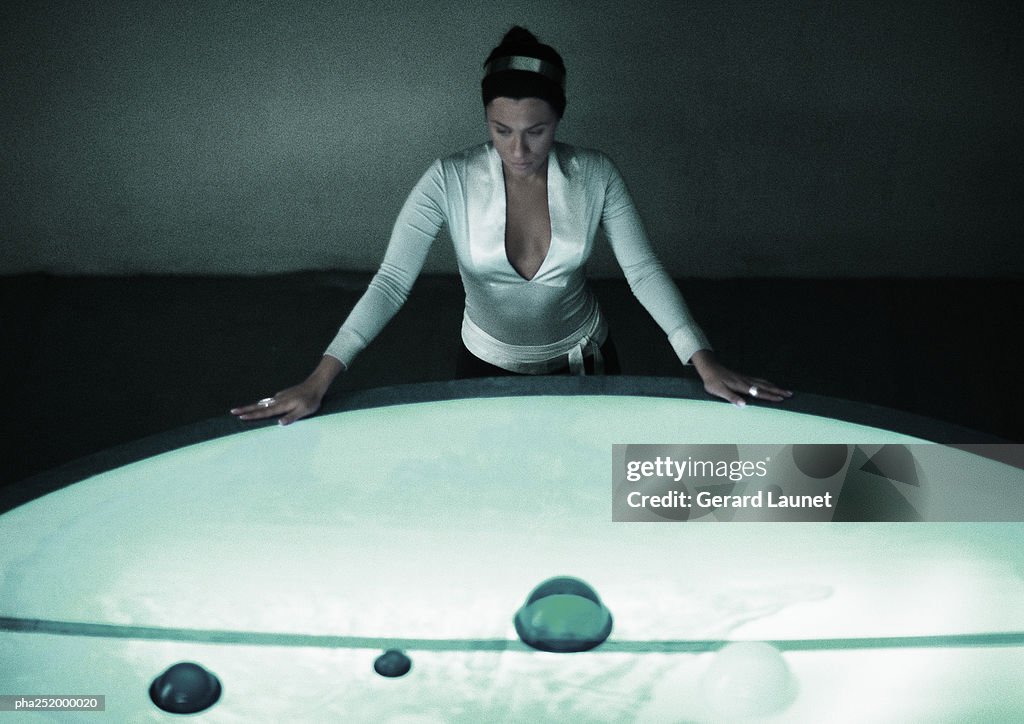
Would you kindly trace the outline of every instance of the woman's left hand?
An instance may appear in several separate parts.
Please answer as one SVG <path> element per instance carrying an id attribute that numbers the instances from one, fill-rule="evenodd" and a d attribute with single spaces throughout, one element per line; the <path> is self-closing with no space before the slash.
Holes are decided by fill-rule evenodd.
<path id="1" fill-rule="evenodd" d="M 705 389 L 708 393 L 722 398 L 733 404 L 741 407 L 746 404 L 745 396 L 775 402 L 782 401 L 792 396 L 792 391 L 783 389 L 766 380 L 737 373 L 720 364 L 710 350 L 700 350 L 692 356 L 691 361 L 704 382 Z"/>

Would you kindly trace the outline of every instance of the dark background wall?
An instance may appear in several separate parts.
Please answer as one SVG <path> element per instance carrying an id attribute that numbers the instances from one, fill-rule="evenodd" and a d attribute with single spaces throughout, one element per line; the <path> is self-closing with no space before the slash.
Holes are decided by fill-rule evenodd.
<path id="1" fill-rule="evenodd" d="M 210 418 L 298 382 L 312 368 L 379 262 L 395 215 L 409 189 L 433 158 L 487 139 L 477 92 L 482 59 L 512 23 L 523 23 L 562 51 L 569 67 L 570 104 L 560 134 L 568 142 L 601 148 L 618 160 L 659 251 L 724 362 L 798 390 L 909 411 L 1023 441 L 1020 362 L 1011 349 L 1024 290 L 1022 170 L 1022 7 L 1019 3 L 893 2 L 593 2 L 429 0 L 425 2 L 265 2 L 57 0 L 0 3 L 0 382 L 8 412 L 0 429 L 0 485 L 100 450 Z M 463 299 L 447 238 L 441 238 L 408 304 L 331 392 L 452 377 Z M 607 250 L 600 244 L 590 272 L 609 277 L 594 284 L 630 375 L 686 375 L 655 324 L 630 294 Z"/>
<path id="2" fill-rule="evenodd" d="M 569 103 L 561 140 L 601 148 L 618 160 L 671 274 L 696 277 L 1022 276 L 1022 12 L 1020 3 L 902 2 L 550 2 L 545 0 L 390 2 L 150 2 L 68 1 L 3 3 L 0 13 L 0 190 L 0 273 L 123 274 L 259 274 L 311 269 L 372 270 L 382 256 L 392 221 L 407 191 L 433 158 L 486 139 L 478 93 L 481 61 L 511 23 L 523 23 L 562 52 L 569 67 Z M 453 256 L 443 238 L 428 261 L 428 272 L 454 272 Z M 592 263 L 598 277 L 617 273 L 607 250 Z"/>

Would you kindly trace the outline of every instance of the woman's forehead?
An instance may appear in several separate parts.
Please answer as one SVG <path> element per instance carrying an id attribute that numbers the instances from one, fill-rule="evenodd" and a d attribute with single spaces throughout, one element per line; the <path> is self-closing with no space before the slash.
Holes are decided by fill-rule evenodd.
<path id="1" fill-rule="evenodd" d="M 530 97 L 518 99 L 503 97 L 494 98 L 487 106 L 486 113 L 488 120 L 511 126 L 522 126 L 527 127 L 543 123 L 550 123 L 556 120 L 557 116 L 548 102 L 539 98 Z"/>

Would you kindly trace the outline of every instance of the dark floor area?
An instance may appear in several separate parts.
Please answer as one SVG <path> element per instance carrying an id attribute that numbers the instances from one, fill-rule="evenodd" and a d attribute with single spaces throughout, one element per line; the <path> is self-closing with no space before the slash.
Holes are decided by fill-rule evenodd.
<path id="1" fill-rule="evenodd" d="M 70 278 L 35 275 L 0 278 L 0 319 L 5 339 L 0 367 L 6 401 L 2 437 L 4 448 L 1 484 L 8 484 L 96 451 L 219 415 L 301 380 L 310 370 L 366 284 L 369 275 L 308 273 L 258 278 L 102 277 Z M 680 280 L 680 287 L 725 363 L 797 390 L 871 403 L 953 422 L 1016 442 L 1024 441 L 1023 391 L 1010 350 L 1020 328 L 1022 280 L 741 280 Z M 408 303 L 376 342 L 335 385 L 335 391 L 444 379 L 452 375 L 460 328 L 462 291 L 456 277 L 421 277 Z M 610 322 L 626 374 L 662 376 L 685 374 L 661 333 L 621 280 L 601 280 L 594 285 Z"/>

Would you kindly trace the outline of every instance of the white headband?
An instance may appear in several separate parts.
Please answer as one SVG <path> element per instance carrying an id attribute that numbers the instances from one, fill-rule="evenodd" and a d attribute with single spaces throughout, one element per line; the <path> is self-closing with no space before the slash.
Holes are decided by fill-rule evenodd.
<path id="1" fill-rule="evenodd" d="M 563 88 L 565 84 L 565 72 L 556 65 L 547 61 L 527 56 L 506 56 L 496 58 L 485 66 L 485 77 L 497 72 L 507 70 L 517 70 L 537 73 L 548 78 Z"/>

